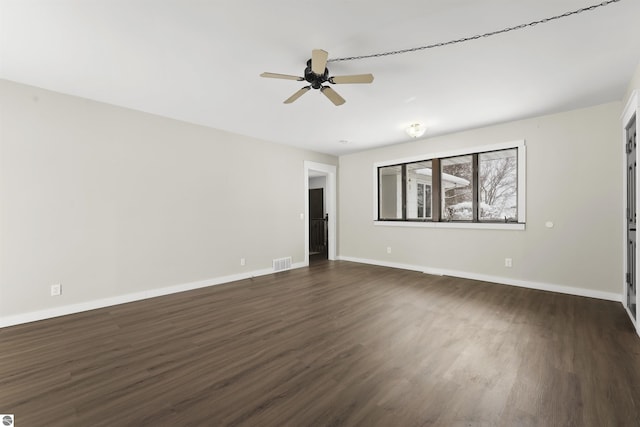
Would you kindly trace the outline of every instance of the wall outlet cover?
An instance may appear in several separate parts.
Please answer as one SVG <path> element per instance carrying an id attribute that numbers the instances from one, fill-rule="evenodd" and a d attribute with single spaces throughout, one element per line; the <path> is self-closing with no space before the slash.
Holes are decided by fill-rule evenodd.
<path id="1" fill-rule="evenodd" d="M 50 289 L 51 295 L 52 296 L 57 296 L 61 295 L 61 284 L 53 284 Z"/>

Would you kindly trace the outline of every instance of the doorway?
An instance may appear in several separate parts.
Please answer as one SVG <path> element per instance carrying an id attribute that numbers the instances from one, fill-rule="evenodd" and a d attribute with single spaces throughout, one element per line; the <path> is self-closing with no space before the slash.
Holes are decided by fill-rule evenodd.
<path id="1" fill-rule="evenodd" d="M 314 259 L 336 260 L 336 207 L 337 203 L 336 190 L 336 166 L 327 164 L 305 161 L 304 168 L 305 232 L 305 265 L 309 264 L 310 257 Z"/>
<path id="2" fill-rule="evenodd" d="M 319 260 L 328 258 L 328 229 L 327 225 L 328 219 L 328 215 L 325 209 L 324 196 L 324 184 L 327 177 L 318 177 L 314 178 L 309 178 L 309 249 L 310 260 Z"/>

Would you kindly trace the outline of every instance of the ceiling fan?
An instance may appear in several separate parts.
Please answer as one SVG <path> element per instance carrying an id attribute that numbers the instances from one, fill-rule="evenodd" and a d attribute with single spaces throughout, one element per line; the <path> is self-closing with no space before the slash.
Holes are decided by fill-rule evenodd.
<path id="1" fill-rule="evenodd" d="M 274 78 L 302 81 L 306 81 L 311 84 L 304 87 L 296 92 L 283 102 L 289 105 L 311 89 L 319 89 L 334 105 L 338 106 L 347 102 L 338 93 L 324 83 L 338 84 L 371 83 L 374 78 L 372 74 L 365 74 L 329 77 L 329 72 L 326 67 L 328 56 L 326 51 L 319 49 L 312 50 L 312 57 L 307 62 L 307 66 L 304 71 L 304 77 L 289 75 L 265 72 L 260 75 L 261 77 Z"/>

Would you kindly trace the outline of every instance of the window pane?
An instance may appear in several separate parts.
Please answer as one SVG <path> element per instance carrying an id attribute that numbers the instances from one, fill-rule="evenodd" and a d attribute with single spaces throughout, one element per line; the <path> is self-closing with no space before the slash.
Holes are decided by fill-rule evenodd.
<path id="1" fill-rule="evenodd" d="M 511 149 L 479 154 L 479 194 L 480 200 L 479 219 L 487 221 L 517 221 L 517 149 Z"/>
<path id="2" fill-rule="evenodd" d="M 402 219 L 402 167 L 398 165 L 394 166 L 382 167 L 378 168 L 379 186 L 379 219 Z"/>
<path id="3" fill-rule="evenodd" d="M 442 205 L 442 219 L 446 221 L 465 220 L 472 220 L 473 216 L 472 205 L 473 201 L 472 178 L 472 155 L 467 155 L 443 159 L 441 161 L 441 183 Z"/>
<path id="4" fill-rule="evenodd" d="M 432 163 L 430 160 L 415 163 L 407 164 L 407 183 L 406 187 L 407 195 L 407 219 L 431 219 L 431 203 L 432 167 Z"/>

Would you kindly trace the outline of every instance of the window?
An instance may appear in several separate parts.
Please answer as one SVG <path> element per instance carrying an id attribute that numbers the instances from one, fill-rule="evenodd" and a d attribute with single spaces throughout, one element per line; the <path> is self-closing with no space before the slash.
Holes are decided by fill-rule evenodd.
<path id="1" fill-rule="evenodd" d="M 479 217 L 481 221 L 517 221 L 517 194 L 518 190 L 517 179 L 517 149 L 504 150 L 479 154 Z"/>
<path id="2" fill-rule="evenodd" d="M 406 183 L 407 195 L 407 219 L 419 219 L 423 220 L 432 218 L 431 200 L 432 196 L 431 186 L 432 187 L 432 161 L 425 161 L 409 164 L 407 164 L 406 169 L 407 185 Z"/>
<path id="3" fill-rule="evenodd" d="M 473 218 L 473 187 L 472 189 L 473 178 L 472 155 L 467 155 L 443 159 L 441 162 L 441 179 L 442 211 L 441 216 L 444 221 L 461 220 L 471 221 Z"/>
<path id="4" fill-rule="evenodd" d="M 378 169 L 379 206 L 379 219 L 403 219 L 402 210 L 403 203 L 402 184 L 402 173 L 403 167 L 399 165 L 394 166 L 382 167 Z"/>
<path id="5" fill-rule="evenodd" d="M 524 142 L 485 147 L 488 149 L 470 153 L 453 153 L 387 165 L 376 165 L 377 185 L 376 220 L 411 223 L 447 223 L 451 224 L 478 223 L 524 223 Z"/>

